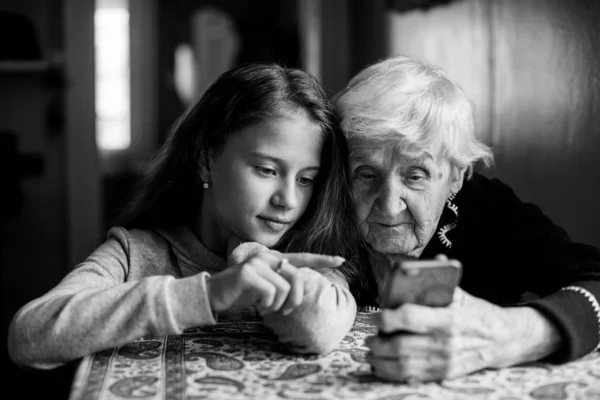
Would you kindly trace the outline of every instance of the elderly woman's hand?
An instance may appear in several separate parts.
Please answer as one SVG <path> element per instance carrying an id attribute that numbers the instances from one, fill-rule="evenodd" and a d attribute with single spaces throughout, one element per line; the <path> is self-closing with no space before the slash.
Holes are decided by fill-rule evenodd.
<path id="1" fill-rule="evenodd" d="M 486 368 L 499 368 L 539 359 L 551 353 L 558 347 L 559 337 L 556 330 L 543 315 L 529 307 L 502 308 L 486 301 L 475 297 L 458 288 L 451 306 L 436 308 L 411 304 L 405 304 L 396 309 L 387 309 L 373 315 L 373 322 L 384 335 L 373 336 L 367 339 L 366 344 L 371 350 L 366 359 L 372 365 L 374 374 L 383 379 L 402 382 L 435 381 L 462 376 Z M 403 332 L 388 335 L 397 331 Z"/>

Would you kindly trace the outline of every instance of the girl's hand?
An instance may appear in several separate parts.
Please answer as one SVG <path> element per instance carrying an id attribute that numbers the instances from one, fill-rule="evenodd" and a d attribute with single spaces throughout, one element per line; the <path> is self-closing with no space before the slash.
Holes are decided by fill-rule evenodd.
<path id="1" fill-rule="evenodd" d="M 223 311 L 235 306 L 255 306 L 261 315 L 281 310 L 283 314 L 288 314 L 302 303 L 304 288 L 299 268 L 337 268 L 344 262 L 344 258 L 305 253 L 280 253 L 276 251 L 266 250 L 252 255 L 242 262 L 210 277 L 207 283 L 207 287 L 210 304 L 214 311 Z"/>
<path id="2" fill-rule="evenodd" d="M 457 288 L 453 302 L 450 306 L 437 308 L 411 304 L 405 304 L 396 309 L 387 309 L 373 315 L 373 321 L 384 334 L 401 330 L 405 332 L 386 336 L 373 336 L 367 339 L 366 344 L 371 350 L 367 357 L 368 362 L 372 365 L 374 374 L 383 379 L 402 382 L 435 381 L 462 376 L 486 368 L 499 368 L 539 359 L 549 354 L 557 348 L 560 339 L 556 330 L 538 311 L 528 307 L 502 308 L 486 301 L 475 297 Z"/>

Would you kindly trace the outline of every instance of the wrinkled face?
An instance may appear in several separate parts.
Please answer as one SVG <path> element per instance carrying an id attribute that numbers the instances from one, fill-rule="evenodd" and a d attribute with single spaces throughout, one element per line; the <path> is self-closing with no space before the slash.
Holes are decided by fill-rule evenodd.
<path id="1" fill-rule="evenodd" d="M 377 143 L 363 139 L 353 139 L 349 141 L 350 151 L 350 171 L 352 183 L 352 192 L 355 214 L 362 235 L 373 248 L 382 253 L 405 254 L 418 257 L 434 234 L 446 200 L 451 193 L 460 190 L 463 173 L 458 179 L 452 180 L 450 164 L 445 160 L 437 160 L 434 152 L 385 143 Z"/>
<path id="2" fill-rule="evenodd" d="M 201 239 L 208 248 L 221 248 L 232 232 L 243 240 L 258 242 L 269 247 L 275 245 L 303 214 L 307 207 L 313 191 L 313 184 L 319 169 L 323 140 L 319 129 L 301 113 L 287 112 L 281 117 L 264 121 L 236 132 L 228 138 L 223 149 L 213 156 L 213 164 L 208 172 L 209 188 L 204 191 L 201 219 L 202 230 Z"/>

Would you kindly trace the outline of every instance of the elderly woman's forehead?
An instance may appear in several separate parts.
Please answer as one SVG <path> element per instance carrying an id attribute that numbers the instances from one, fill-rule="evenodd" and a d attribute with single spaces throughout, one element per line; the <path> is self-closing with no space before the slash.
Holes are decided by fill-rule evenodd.
<path id="1" fill-rule="evenodd" d="M 426 148 L 414 145 L 398 143 L 392 143 L 388 141 L 378 141 L 362 139 L 349 140 L 350 160 L 365 159 L 376 159 L 390 157 L 396 157 L 416 159 L 429 159 L 436 160 L 439 153 L 439 149 Z"/>

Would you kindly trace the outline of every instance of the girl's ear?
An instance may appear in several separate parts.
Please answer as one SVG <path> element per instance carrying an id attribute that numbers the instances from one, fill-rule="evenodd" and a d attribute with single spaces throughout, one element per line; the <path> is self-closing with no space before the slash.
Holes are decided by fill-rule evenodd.
<path id="1" fill-rule="evenodd" d="M 457 194 L 462 188 L 466 171 L 467 171 L 468 167 L 451 166 L 451 185 L 450 189 L 453 194 Z"/>
<path id="2" fill-rule="evenodd" d="M 212 182 L 212 175 L 211 170 L 212 162 L 211 153 L 213 153 L 209 150 L 207 151 L 203 151 L 200 157 L 199 165 L 200 171 L 200 176 L 203 182 Z"/>

